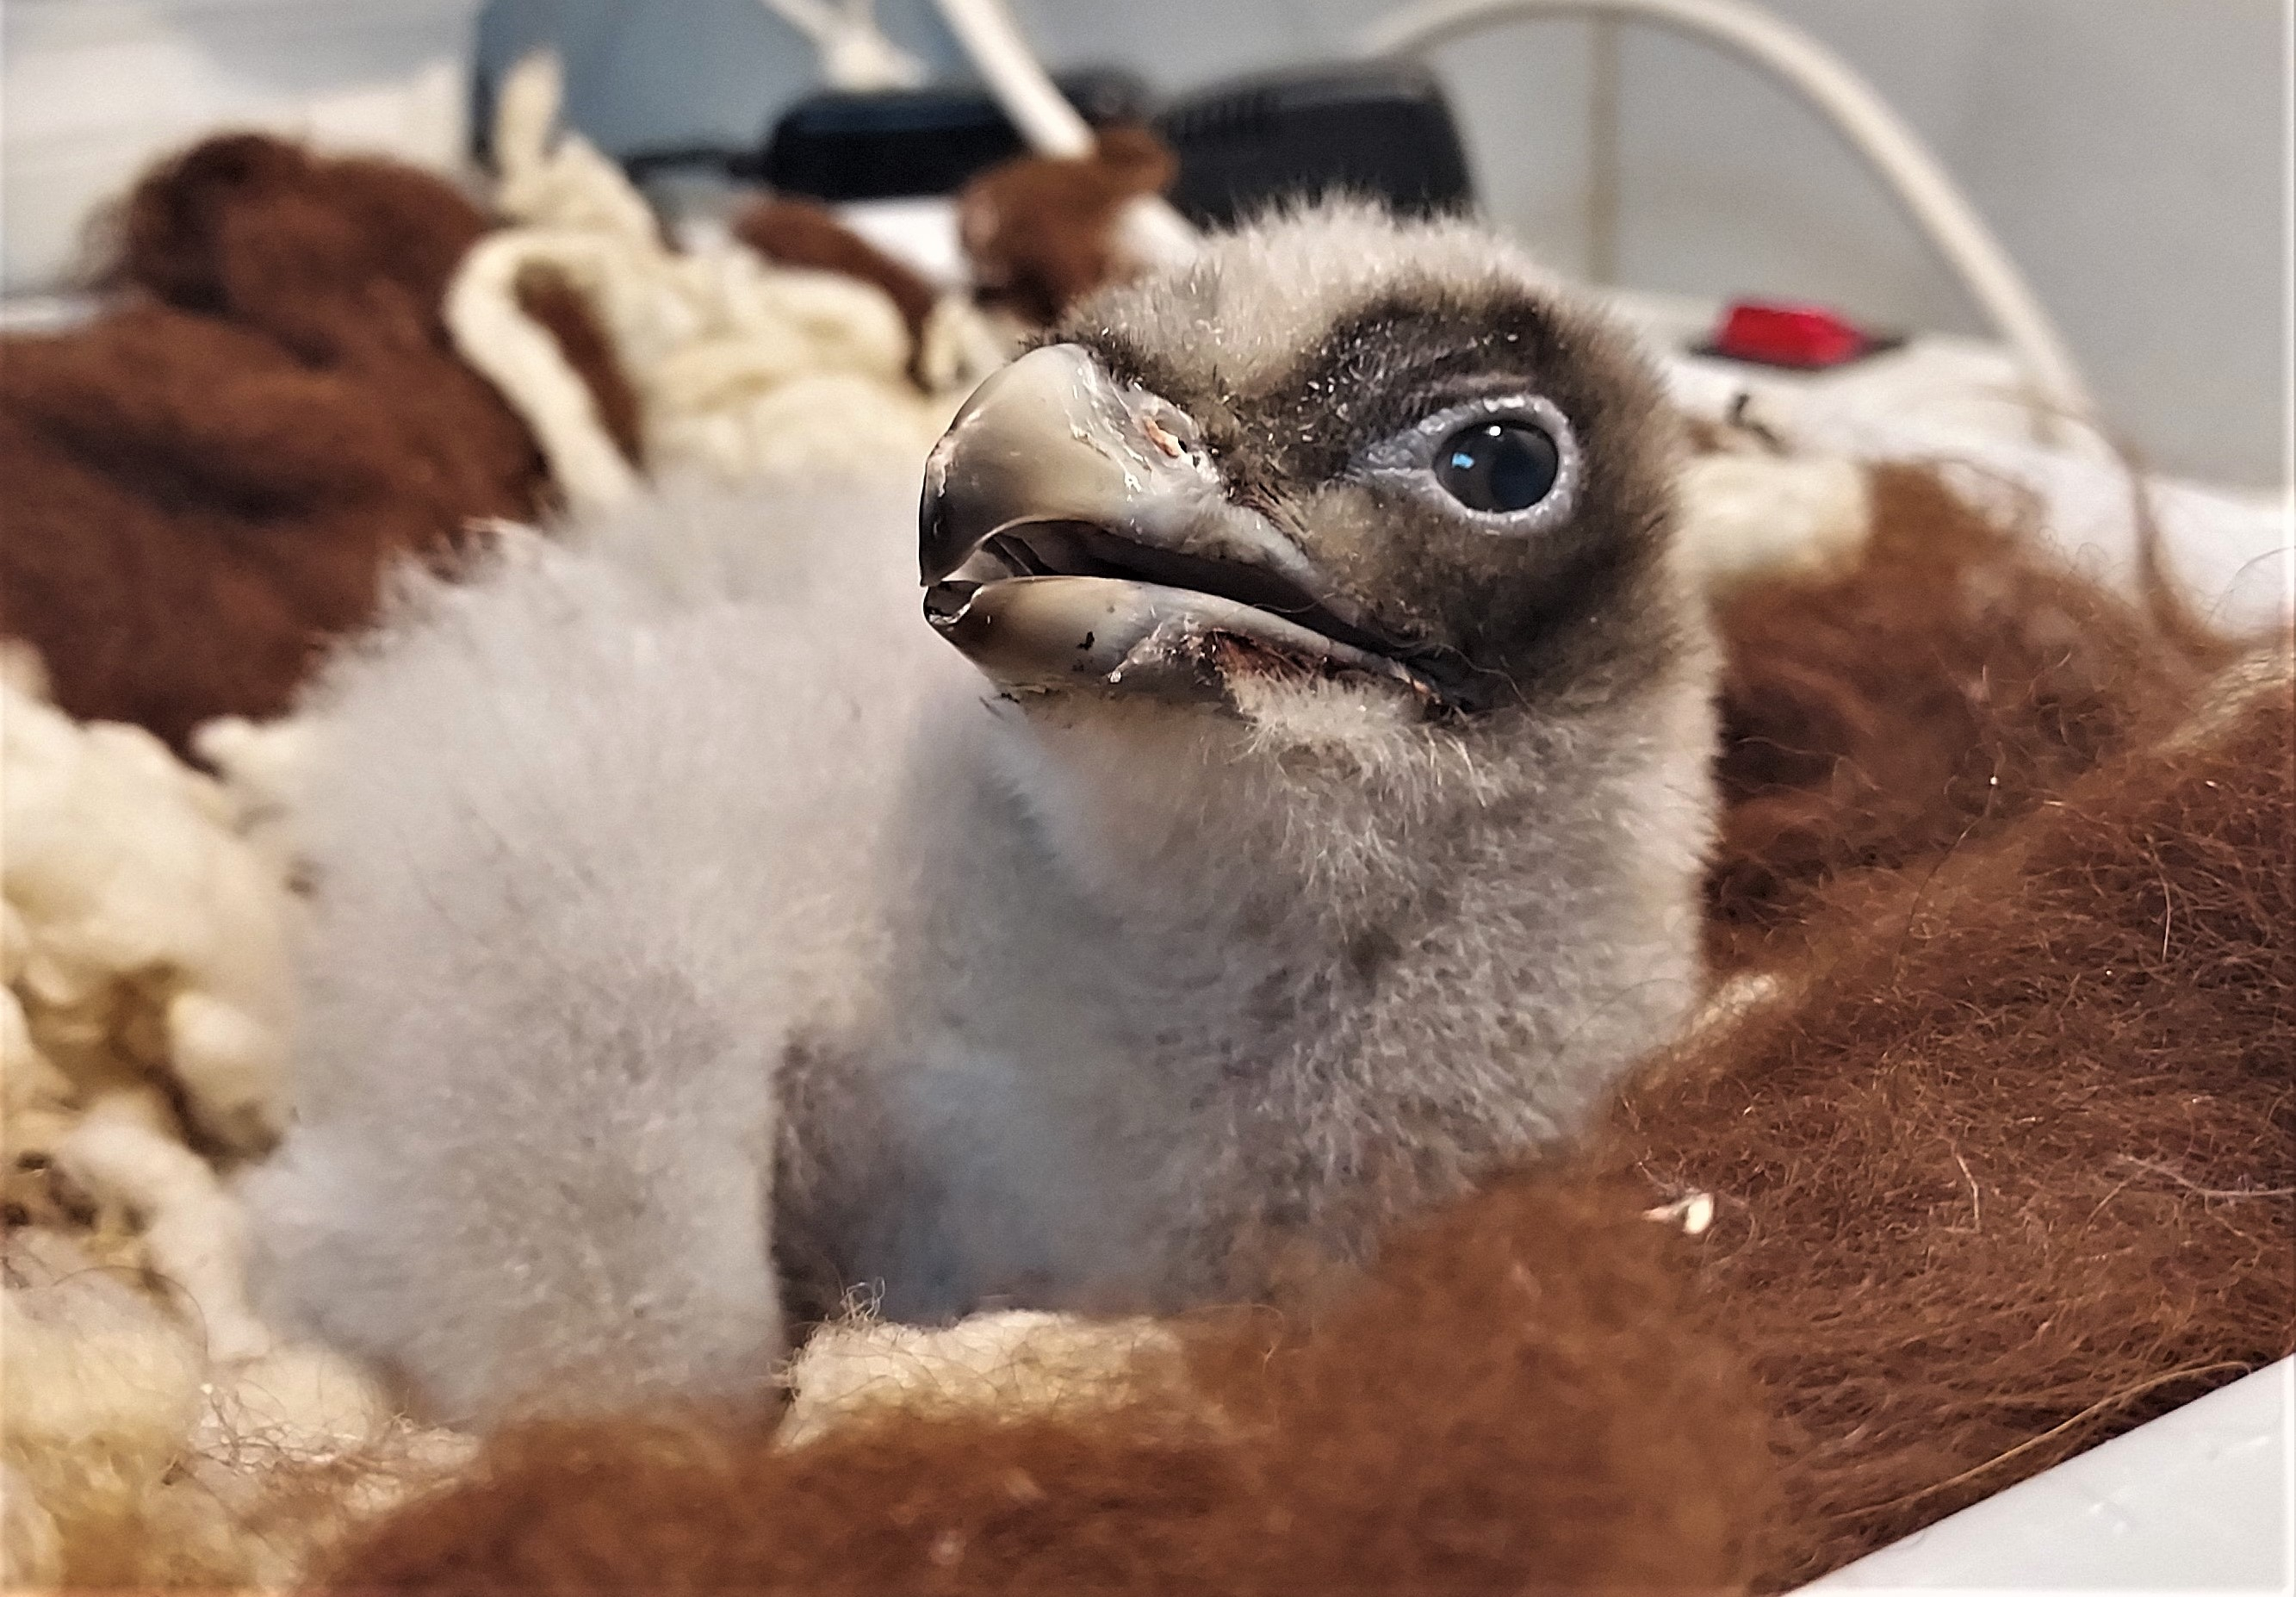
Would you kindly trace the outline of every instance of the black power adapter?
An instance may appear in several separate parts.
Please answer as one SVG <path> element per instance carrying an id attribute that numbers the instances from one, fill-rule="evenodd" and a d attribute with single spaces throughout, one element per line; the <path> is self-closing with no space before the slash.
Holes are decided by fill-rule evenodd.
<path id="1" fill-rule="evenodd" d="M 1179 158 L 1179 175 L 1169 196 L 1177 210 L 1199 224 L 1222 225 L 1287 196 L 1343 190 L 1383 201 L 1396 210 L 1418 213 L 1468 208 L 1473 194 L 1461 140 L 1439 85 L 1426 69 L 1410 62 L 1376 62 L 1293 70 L 1216 86 L 1168 103 L 1152 124 Z"/>
<path id="2" fill-rule="evenodd" d="M 979 85 L 955 84 L 903 90 L 817 93 L 791 106 L 777 119 L 752 169 L 755 176 L 783 192 L 833 202 L 949 194 L 980 172 L 1026 152 L 1022 139 L 997 103 Z M 1058 75 L 1054 84 L 1090 125 L 1148 121 L 1152 111 L 1150 92 L 1137 78 L 1109 69 Z"/>
<path id="3" fill-rule="evenodd" d="M 1287 196 L 1345 189 L 1407 212 L 1466 208 L 1473 198 L 1464 150 L 1446 99 L 1432 74 L 1414 62 L 1375 62 L 1297 69 L 1214 85 L 1158 106 L 1137 77 L 1111 69 L 1061 74 L 1054 82 L 1091 125 L 1144 121 L 1174 150 L 1180 169 L 1170 200 L 1190 219 L 1216 226 Z M 955 84 L 906 90 L 813 95 L 785 111 L 755 154 L 691 149 L 643 152 L 625 159 L 634 177 L 679 166 L 709 165 L 763 181 L 781 191 L 832 202 L 952 193 L 978 173 L 1025 152 L 1021 138 L 995 100 L 978 86 Z"/>

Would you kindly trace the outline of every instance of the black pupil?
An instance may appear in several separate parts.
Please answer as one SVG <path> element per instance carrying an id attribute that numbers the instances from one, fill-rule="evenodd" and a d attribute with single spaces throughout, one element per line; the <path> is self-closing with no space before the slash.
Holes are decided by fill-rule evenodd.
<path id="1" fill-rule="evenodd" d="M 1526 422 L 1503 421 L 1469 426 L 1452 435 L 1439 449 L 1434 461 L 1435 473 L 1446 490 L 1469 508 L 1488 514 L 1522 511 L 1540 502 L 1552 491 L 1559 473 L 1559 452 L 1554 439 L 1545 431 Z"/>

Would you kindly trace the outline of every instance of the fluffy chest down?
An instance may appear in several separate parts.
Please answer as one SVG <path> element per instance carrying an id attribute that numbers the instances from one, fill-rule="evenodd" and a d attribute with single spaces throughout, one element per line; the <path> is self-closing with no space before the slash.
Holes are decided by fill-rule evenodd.
<path id="1" fill-rule="evenodd" d="M 863 1289 L 895 1318 L 936 1320 L 984 1305 L 1136 1302 L 1158 1295 L 1170 1267 L 1160 1212 L 1170 1167 L 1217 1066 L 1208 1039 L 1231 1032 L 1237 1008 L 1218 949 L 1205 943 L 1177 958 L 1095 903 L 1048 853 L 1042 833 L 983 763 L 969 765 L 976 786 L 955 801 L 949 780 L 962 756 L 936 763 L 935 814 L 918 818 L 907 841 L 919 848 L 913 897 L 888 910 L 884 1000 L 847 1033 L 824 1035 L 808 1066 L 826 1090 L 799 1081 L 783 1134 L 798 1153 L 784 1161 L 784 1256 L 810 1262 L 816 1297 Z M 840 1113 L 869 1128 L 860 1138 L 841 1135 Z"/>
<path id="2" fill-rule="evenodd" d="M 861 1287 L 897 1318 L 939 1319 L 988 1304 L 1138 1308 L 1260 1291 L 1270 1249 L 1361 1260 L 1385 1223 L 1566 1132 L 1623 1061 L 1666 1035 L 1695 993 L 1691 882 L 1700 845 L 1702 692 L 1681 683 L 1634 708 L 1644 732 L 1591 759 L 1579 726 L 1537 737 L 1547 774 L 1536 794 L 1430 793 L 1422 750 L 1379 781 L 1302 782 L 1297 763 L 1162 713 L 1061 737 L 1009 710 L 991 749 L 933 756 L 935 808 L 906 826 L 920 851 L 914 897 L 890 911 L 894 932 L 877 1017 L 823 1051 L 874 1132 L 841 1147 L 821 1094 L 797 1092 L 789 1134 L 813 1140 L 777 1201 L 789 1255 L 827 1264 L 825 1297 Z M 1341 707 L 1316 702 L 1300 712 L 1336 719 Z"/>

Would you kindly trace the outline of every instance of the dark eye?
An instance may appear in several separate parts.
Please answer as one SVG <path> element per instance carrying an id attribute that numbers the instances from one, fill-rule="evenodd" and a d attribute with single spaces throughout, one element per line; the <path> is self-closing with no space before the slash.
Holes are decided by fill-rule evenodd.
<path id="1" fill-rule="evenodd" d="M 1528 509 L 1546 498 L 1559 479 L 1561 456 L 1556 441 L 1549 432 L 1529 422 L 1509 420 L 1478 424 L 1460 429 L 1443 441 L 1435 453 L 1431 465 L 1443 488 L 1469 509 L 1489 514 L 1503 514 Z"/>

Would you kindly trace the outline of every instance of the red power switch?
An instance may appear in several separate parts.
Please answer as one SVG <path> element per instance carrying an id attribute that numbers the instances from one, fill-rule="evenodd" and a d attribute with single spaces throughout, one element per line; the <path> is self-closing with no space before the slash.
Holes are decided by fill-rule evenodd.
<path id="1" fill-rule="evenodd" d="M 1901 341 L 1874 337 L 1836 313 L 1819 307 L 1747 300 L 1731 302 L 1710 346 L 1702 352 L 1740 360 L 1800 369 L 1821 369 L 1846 364 Z"/>

